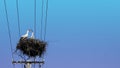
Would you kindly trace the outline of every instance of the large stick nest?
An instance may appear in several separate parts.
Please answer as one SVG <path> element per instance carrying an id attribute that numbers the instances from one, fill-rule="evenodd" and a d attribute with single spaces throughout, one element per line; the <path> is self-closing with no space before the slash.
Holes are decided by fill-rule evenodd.
<path id="1" fill-rule="evenodd" d="M 24 55 L 26 55 L 30 57 L 34 57 L 39 56 L 41 57 L 42 53 L 43 55 L 46 50 L 46 44 L 47 46 L 46 42 L 41 41 L 37 39 L 25 38 L 24 39 L 22 38 L 19 40 L 19 44 L 18 42 L 16 49 L 21 51 Z"/>

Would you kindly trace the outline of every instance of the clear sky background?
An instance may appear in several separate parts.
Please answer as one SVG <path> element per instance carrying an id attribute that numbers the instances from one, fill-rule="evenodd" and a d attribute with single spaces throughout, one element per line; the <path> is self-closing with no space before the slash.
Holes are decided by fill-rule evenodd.
<path id="1" fill-rule="evenodd" d="M 120 0 L 49 0 L 48 22 L 47 27 L 47 32 L 46 41 L 48 41 L 48 45 L 47 52 L 45 56 L 45 63 L 44 68 L 120 68 Z M 10 47 L 8 35 L 7 24 L 5 16 L 4 4 L 3 0 L 0 0 L 0 64 L 1 68 L 12 68 Z M 34 0 L 19 0 L 20 21 L 21 25 L 21 35 L 25 33 L 28 28 L 33 29 L 33 23 L 34 19 L 33 10 Z M 17 23 L 16 4 L 15 0 L 6 0 L 7 2 L 7 6 L 10 24 L 10 29 L 12 33 L 12 41 L 14 50 L 19 39 L 18 32 Z M 41 1 L 37 0 L 37 37 L 40 38 L 40 25 L 41 5 Z M 20 68 L 20 66 L 17 67 Z"/>

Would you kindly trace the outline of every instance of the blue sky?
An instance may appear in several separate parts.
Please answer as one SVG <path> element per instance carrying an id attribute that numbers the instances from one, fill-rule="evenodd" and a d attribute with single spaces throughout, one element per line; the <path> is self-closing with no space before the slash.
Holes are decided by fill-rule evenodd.
<path id="1" fill-rule="evenodd" d="M 120 1 L 118 0 L 49 0 L 48 22 L 47 27 L 47 32 L 46 41 L 48 41 L 48 45 L 47 52 L 45 56 L 46 63 L 45 63 L 44 67 L 49 68 L 120 68 L 120 30 Z M 6 23 L 5 13 L 3 0 L 0 0 L 0 38 L 1 36 L 0 43 L 0 54 L 1 52 L 0 61 L 0 66 L 3 68 L 12 68 L 11 59 L 11 54 L 10 49 L 9 40 L 7 32 L 8 32 L 7 28 Z M 23 1 L 25 0 L 20 0 L 19 3 L 20 16 L 21 30 L 21 34 L 25 33 L 28 28 L 33 29 L 33 23 L 34 19 L 33 12 L 33 0 L 29 0 Z M 15 0 L 9 1 L 11 0 L 5 0 L 7 1 L 7 5 L 10 24 L 11 27 L 13 48 L 15 48 L 19 38 L 18 34 L 17 23 L 16 11 Z M 40 29 L 40 23 L 41 7 L 40 9 L 41 2 L 37 0 L 37 35 L 38 39 L 40 37 L 39 33 Z"/>

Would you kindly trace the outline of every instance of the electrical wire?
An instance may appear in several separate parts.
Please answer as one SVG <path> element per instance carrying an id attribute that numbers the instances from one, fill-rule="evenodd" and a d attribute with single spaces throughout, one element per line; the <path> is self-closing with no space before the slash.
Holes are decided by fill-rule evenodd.
<path id="1" fill-rule="evenodd" d="M 20 25 L 19 14 L 19 10 L 18 6 L 19 8 L 18 4 L 18 0 L 16 0 L 16 4 L 17 14 L 17 18 L 18 26 L 19 36 L 19 38 L 21 34 Z M 25 67 L 23 66 L 25 65 L 21 64 L 21 68 Z M 23 58 L 22 59 L 23 61 Z"/>
<path id="2" fill-rule="evenodd" d="M 44 35 L 44 42 L 46 39 L 46 35 L 47 23 L 48 11 L 48 0 L 46 2 L 46 11 L 45 22 L 45 26 L 44 30 L 45 28 Z"/>
<path id="3" fill-rule="evenodd" d="M 4 0 L 5 11 L 6 15 L 7 24 L 8 30 L 9 40 L 10 40 L 11 52 L 13 52 L 12 49 L 13 51 L 12 45 L 11 34 L 9 22 L 8 18 L 8 14 L 6 4 L 6 0 Z M 13 53 L 12 55 L 12 60 L 13 58 Z"/>
<path id="4" fill-rule="evenodd" d="M 20 25 L 19 14 L 18 2 L 18 0 L 16 0 L 16 4 L 17 14 L 18 26 L 19 36 L 19 38 L 21 33 L 20 29 Z"/>
<path id="5" fill-rule="evenodd" d="M 34 32 L 36 38 L 36 0 L 34 0 Z"/>
<path id="6" fill-rule="evenodd" d="M 4 0 L 4 4 L 6 16 L 7 23 L 8 31 L 9 38 L 11 51 L 12 55 L 12 61 L 14 61 L 14 57 L 12 51 L 13 53 L 12 42 L 11 35 L 10 26 L 8 18 L 8 12 L 6 4 L 6 0 Z M 15 68 L 15 65 L 13 63 L 13 67 Z"/>
<path id="7" fill-rule="evenodd" d="M 42 36 L 43 32 L 42 34 L 43 26 L 43 10 L 44 4 L 44 0 L 42 0 L 42 5 L 41 9 L 42 7 L 41 12 L 41 35 L 40 33 L 41 37 L 41 41 L 42 40 Z"/>

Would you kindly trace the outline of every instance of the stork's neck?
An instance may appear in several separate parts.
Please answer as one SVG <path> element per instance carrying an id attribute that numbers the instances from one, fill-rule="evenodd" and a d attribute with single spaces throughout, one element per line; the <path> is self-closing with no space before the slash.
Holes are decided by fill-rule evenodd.
<path id="1" fill-rule="evenodd" d="M 32 33 L 32 36 L 34 36 L 34 33 Z"/>
<path id="2" fill-rule="evenodd" d="M 29 32 L 28 29 L 26 34 L 30 33 Z"/>
<path id="3" fill-rule="evenodd" d="M 34 33 L 32 33 L 31 38 L 34 38 Z"/>

